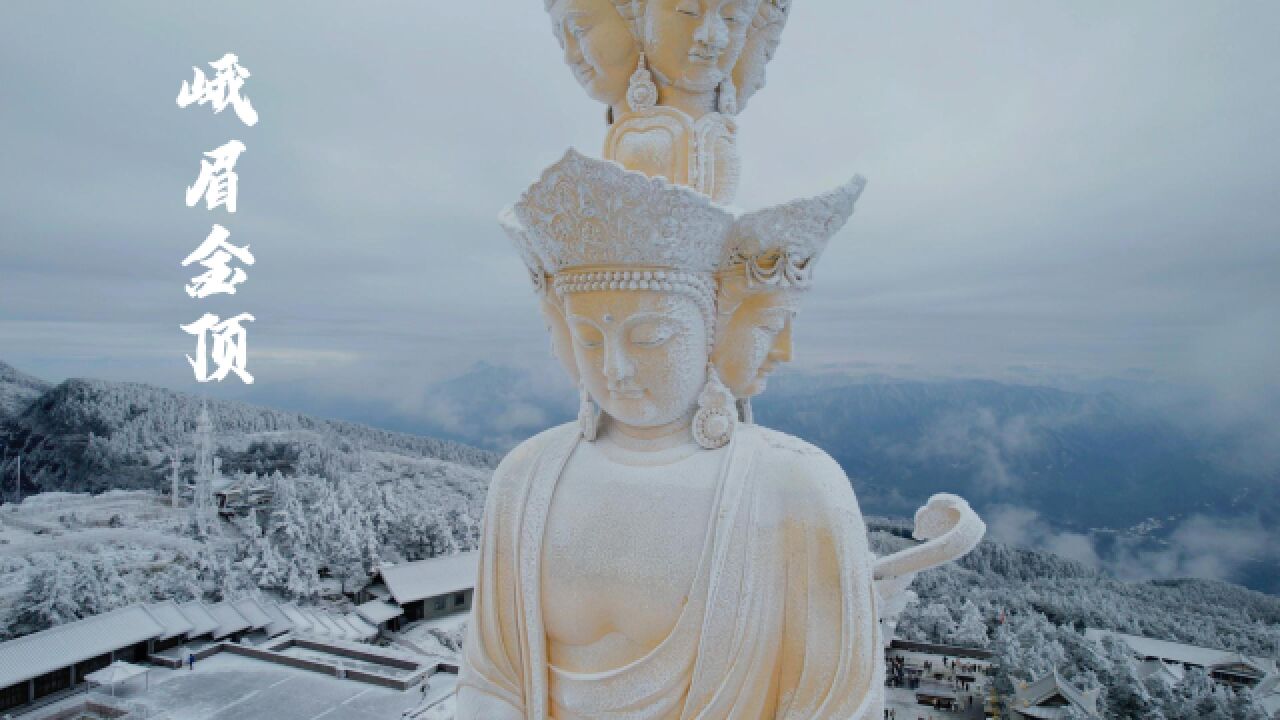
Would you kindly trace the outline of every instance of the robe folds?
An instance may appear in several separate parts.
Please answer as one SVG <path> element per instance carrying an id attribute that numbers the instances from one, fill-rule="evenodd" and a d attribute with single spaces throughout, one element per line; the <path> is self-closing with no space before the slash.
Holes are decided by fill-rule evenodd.
<path id="1" fill-rule="evenodd" d="M 667 638 L 647 655 L 627 665 L 588 673 L 562 671 L 549 664 L 541 608 L 540 571 L 543 532 L 556 482 L 580 439 L 576 423 L 546 430 L 512 451 L 496 470 L 485 506 L 476 589 L 458 684 L 458 720 L 577 720 L 582 717 L 624 720 L 879 720 L 882 716 L 884 669 L 870 554 L 862 517 L 850 484 L 840 467 L 825 453 L 793 437 L 753 425 L 738 425 L 722 465 L 711 522 L 701 556 L 688 603 Z"/>

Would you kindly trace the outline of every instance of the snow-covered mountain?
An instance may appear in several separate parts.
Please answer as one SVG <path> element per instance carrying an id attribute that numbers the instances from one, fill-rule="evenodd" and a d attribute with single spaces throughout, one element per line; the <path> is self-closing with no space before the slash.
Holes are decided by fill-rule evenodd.
<path id="1" fill-rule="evenodd" d="M 43 380 L 21 372 L 0 360 L 0 424 L 19 415 L 38 397 L 50 389 L 51 385 Z"/>

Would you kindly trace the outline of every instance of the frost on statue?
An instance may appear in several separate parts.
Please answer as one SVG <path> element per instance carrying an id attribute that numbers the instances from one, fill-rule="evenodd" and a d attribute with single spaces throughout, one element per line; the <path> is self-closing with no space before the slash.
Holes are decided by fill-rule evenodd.
<path id="1" fill-rule="evenodd" d="M 882 605 L 895 606 L 915 573 L 965 554 L 979 541 L 985 527 L 960 497 L 937 495 L 917 514 L 916 534 L 923 544 L 884 558 L 874 557 L 849 479 L 828 455 L 806 442 L 753 424 L 749 402 L 776 364 L 791 359 L 791 323 L 823 248 L 849 217 L 865 183 L 860 178 L 822 195 L 742 215 L 716 202 L 731 197 L 736 175 L 732 116 L 743 101 L 732 81 L 744 47 L 751 53 L 751 92 L 761 86 L 763 64 L 775 46 L 788 3 L 714 0 L 557 0 L 547 4 L 570 66 L 591 95 L 609 102 L 614 123 L 603 161 L 570 150 L 499 217 L 528 268 L 551 334 L 554 354 L 581 388 L 579 419 L 530 438 L 510 453 L 495 472 L 486 504 L 476 593 L 457 694 L 457 718 L 817 718 L 879 720 L 883 704 Z M 634 71 L 624 83 L 617 76 L 628 64 Z"/>

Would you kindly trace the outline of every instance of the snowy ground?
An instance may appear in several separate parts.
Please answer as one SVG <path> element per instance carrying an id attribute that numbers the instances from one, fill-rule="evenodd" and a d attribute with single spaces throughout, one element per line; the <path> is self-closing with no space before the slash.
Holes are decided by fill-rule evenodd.
<path id="1" fill-rule="evenodd" d="M 950 711 L 933 709 L 927 706 L 918 704 L 915 698 L 914 691 L 906 688 L 886 688 L 885 709 L 896 711 L 896 720 L 980 720 L 983 716 L 982 702 L 980 698 L 975 698 L 973 706 L 967 711 Z"/>
<path id="2" fill-rule="evenodd" d="M 117 689 L 117 696 L 148 707 L 152 720 L 330 720 L 397 720 L 403 711 L 419 706 L 425 700 L 420 687 L 399 691 L 265 662 L 250 658 L 222 653 L 196 663 L 194 670 L 152 670 L 149 690 L 136 681 Z M 452 692 L 456 677 L 442 673 L 430 678 L 426 700 L 431 701 Z"/>

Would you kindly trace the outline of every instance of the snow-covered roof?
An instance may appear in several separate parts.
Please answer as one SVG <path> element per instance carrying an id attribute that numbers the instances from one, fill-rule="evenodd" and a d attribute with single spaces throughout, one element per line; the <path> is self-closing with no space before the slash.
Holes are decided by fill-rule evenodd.
<path id="1" fill-rule="evenodd" d="M 126 681 L 149 672 L 149 668 L 122 661 L 116 661 L 104 668 L 84 676 L 85 680 L 94 684 L 112 686 Z"/>
<path id="2" fill-rule="evenodd" d="M 165 628 L 141 604 L 128 607 L 55 627 L 0 644 L 0 687 L 8 687 L 23 681 L 163 635 Z"/>
<path id="3" fill-rule="evenodd" d="M 1211 669 L 1220 666 L 1244 665 L 1253 669 L 1260 675 L 1265 675 L 1268 671 L 1268 662 L 1262 659 L 1244 656 L 1240 653 L 1201 647 L 1193 645 L 1126 634 L 1112 631 L 1090 628 L 1085 631 L 1086 638 L 1097 641 L 1106 635 L 1110 635 L 1124 642 L 1140 658 L 1153 658 Z"/>
<path id="4" fill-rule="evenodd" d="M 362 604 L 356 607 L 355 611 L 361 617 L 376 626 L 393 618 L 403 615 L 402 608 L 379 599 L 375 599 Z"/>
<path id="5" fill-rule="evenodd" d="M 354 629 L 357 634 L 357 638 L 361 640 L 366 640 L 377 636 L 379 631 L 375 626 L 368 623 L 355 613 L 348 613 L 343 619 Z"/>
<path id="6" fill-rule="evenodd" d="M 176 604 L 172 600 L 162 602 L 147 604 L 146 608 L 151 614 L 164 628 L 164 632 L 158 639 L 164 640 L 189 633 L 194 627 L 190 620 L 182 613 Z"/>
<path id="7" fill-rule="evenodd" d="M 246 598 L 232 602 L 232 604 L 235 608 L 249 623 L 252 629 L 261 629 L 267 627 L 272 621 L 271 617 L 267 614 L 263 607 L 256 601 L 250 598 Z"/>
<path id="8" fill-rule="evenodd" d="M 327 613 L 327 619 L 338 629 L 337 635 L 344 638 L 354 640 L 360 639 L 361 633 L 355 628 L 341 615 L 331 613 Z"/>
<path id="9" fill-rule="evenodd" d="M 346 634 L 343 630 L 327 612 L 317 609 L 312 609 L 308 611 L 314 620 L 313 626 L 313 630 L 324 635 L 331 635 L 344 638 Z"/>
<path id="10" fill-rule="evenodd" d="M 182 613 L 191 623 L 194 627 L 188 633 L 188 637 L 195 637 L 214 632 L 219 626 L 218 620 L 209 612 L 207 607 L 199 601 L 191 601 L 178 607 Z"/>
<path id="11" fill-rule="evenodd" d="M 1171 685 L 1181 681 L 1185 674 L 1182 664 L 1170 663 L 1159 659 L 1143 660 L 1138 666 L 1138 676 L 1144 680 L 1154 676 Z"/>
<path id="12" fill-rule="evenodd" d="M 218 623 L 218 627 L 212 633 L 215 640 L 252 627 L 251 623 L 246 619 L 228 601 L 205 607 Z"/>
<path id="13" fill-rule="evenodd" d="M 474 551 L 407 563 L 380 567 L 379 573 L 397 603 L 403 605 L 416 601 L 474 588 L 478 567 L 478 556 Z"/>
<path id="14" fill-rule="evenodd" d="M 312 629 L 312 622 L 297 606 L 292 603 L 283 603 L 278 605 L 279 610 L 286 616 L 293 626 L 294 630 L 301 632 L 305 632 Z"/>
<path id="15" fill-rule="evenodd" d="M 284 612 L 280 605 L 274 602 L 259 603 L 271 620 L 266 629 L 268 636 L 273 637 L 289 631 L 294 628 L 294 624 Z"/>
<path id="16" fill-rule="evenodd" d="M 1061 677 L 1055 669 L 1033 682 L 1015 689 L 1014 710 L 1024 716 L 1044 720 L 1065 717 L 1065 708 L 1058 706 L 1040 707 L 1041 704 L 1057 695 L 1090 718 L 1100 718 L 1097 711 L 1098 690 L 1087 693 L 1081 691 Z"/>

